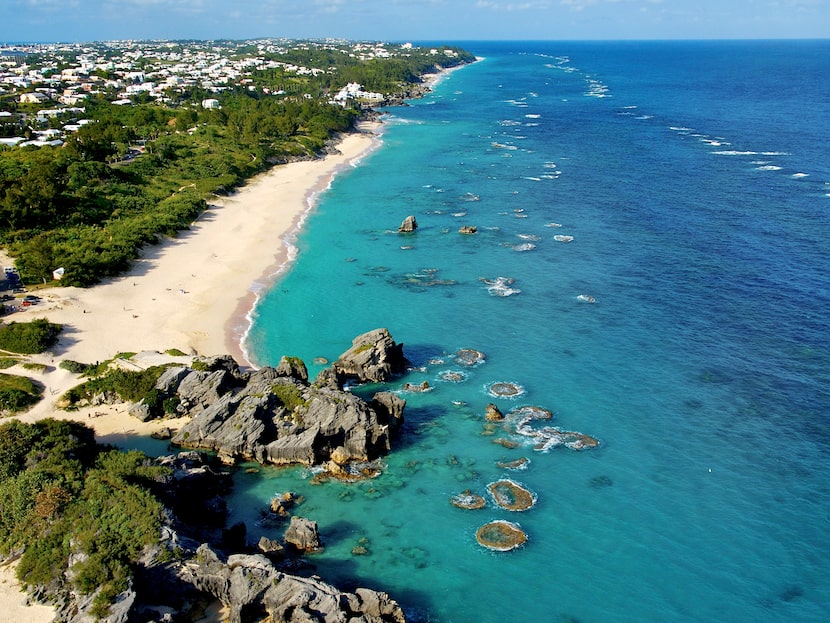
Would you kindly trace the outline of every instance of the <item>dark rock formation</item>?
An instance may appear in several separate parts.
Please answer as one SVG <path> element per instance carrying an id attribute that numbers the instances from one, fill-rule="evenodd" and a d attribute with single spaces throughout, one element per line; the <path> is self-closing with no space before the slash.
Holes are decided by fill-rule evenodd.
<path id="1" fill-rule="evenodd" d="M 264 619 L 292 623 L 405 623 L 405 617 L 400 607 L 386 594 L 358 587 L 354 593 L 345 593 L 317 579 L 296 577 L 278 571 L 268 559 L 261 555 L 230 555 L 225 562 L 206 545 L 201 545 L 194 560 L 182 567 L 180 577 L 186 582 L 212 595 L 229 608 L 228 623 L 240 623 L 244 621 Z"/>
<path id="2" fill-rule="evenodd" d="M 353 461 L 370 461 L 388 453 L 391 446 L 391 433 L 402 421 L 405 401 L 388 392 L 380 392 L 369 402 L 341 388 L 347 379 L 382 381 L 403 370 L 406 364 L 401 345 L 395 343 L 385 329 L 379 329 L 358 337 L 328 372 L 324 370 L 312 386 L 308 384 L 306 367 L 300 359 L 284 357 L 277 368 L 264 368 L 253 372 L 241 373 L 236 365 L 221 358 L 208 361 L 204 370 L 172 369 L 163 374 L 156 387 L 166 398 L 178 398 L 178 412 L 194 416 L 171 440 L 176 445 L 217 451 L 228 465 L 239 459 L 276 464 L 321 464 L 331 459 L 333 451 L 338 448 L 338 464 Z"/>
<path id="3" fill-rule="evenodd" d="M 407 216 L 399 227 L 398 231 L 401 233 L 411 233 L 415 231 L 418 227 L 417 221 L 413 215 Z"/>
<path id="4" fill-rule="evenodd" d="M 403 373 L 409 363 L 403 355 L 403 345 L 395 343 L 387 329 L 379 328 L 361 335 L 354 339 L 351 347 L 339 357 L 332 367 L 341 386 L 345 382 L 349 380 L 360 382 L 384 382 L 390 380 L 394 375 Z"/>

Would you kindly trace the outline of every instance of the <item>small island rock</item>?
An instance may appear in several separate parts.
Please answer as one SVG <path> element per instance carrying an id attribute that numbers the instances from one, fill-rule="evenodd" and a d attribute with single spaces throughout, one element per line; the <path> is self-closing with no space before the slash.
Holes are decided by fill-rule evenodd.
<path id="1" fill-rule="evenodd" d="M 321 545 L 317 522 L 296 516 L 292 516 L 288 527 L 284 536 L 284 540 L 288 543 L 292 545 L 298 550 L 304 552 L 309 552 L 319 550 Z"/>
<path id="2" fill-rule="evenodd" d="M 403 221 L 398 230 L 401 233 L 412 233 L 418 228 L 418 224 L 414 216 L 408 215 Z"/>

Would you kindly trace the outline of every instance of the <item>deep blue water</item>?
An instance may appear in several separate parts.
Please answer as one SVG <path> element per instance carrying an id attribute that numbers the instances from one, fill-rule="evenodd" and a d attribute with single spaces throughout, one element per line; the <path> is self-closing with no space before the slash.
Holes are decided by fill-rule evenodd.
<path id="1" fill-rule="evenodd" d="M 432 392 L 407 395 L 407 422 L 381 478 L 366 483 L 312 485 L 305 469 L 269 470 L 240 475 L 231 502 L 236 517 L 247 520 L 250 538 L 280 530 L 255 524 L 273 494 L 293 489 L 307 498 L 297 512 L 318 521 L 327 549 L 311 558 L 317 574 L 335 583 L 384 588 L 401 602 L 413 620 L 448 622 L 561 621 L 823 621 L 830 606 L 830 331 L 830 42 L 588 43 L 464 43 L 483 61 L 451 73 L 428 98 L 388 111 L 382 147 L 335 180 L 298 236 L 298 260 L 259 304 L 247 345 L 258 364 L 275 364 L 283 353 L 302 357 L 315 373 L 314 357 L 336 358 L 358 333 L 385 325 L 417 368 L 391 387 L 428 380 Z M 535 404 L 554 411 L 554 425 L 596 436 L 602 444 L 594 451 L 506 449 L 484 433 L 484 408 L 492 401 L 503 409 Z M 485 496 L 487 484 L 504 476 L 519 481 L 538 495 L 536 507 L 519 514 L 496 508 L 461 511 L 449 504 L 449 496 L 468 488 Z M 494 518 L 518 522 L 531 538 L 521 550 L 492 553 L 475 543 L 475 529 Z M 486 352 L 486 363 L 470 369 L 455 365 L 451 354 L 464 346 Z M 495 381 L 517 382 L 526 392 L 514 400 L 492 397 L 486 390 Z M 495 463 L 524 456 L 532 461 L 524 472 L 509 472 Z M 414 235 L 398 235 L 397 226 L 410 213 L 421 225 Z M 370 554 L 356 557 L 351 550 L 365 536 Z M 444 381 L 447 370 L 461 371 L 464 382 Z M 459 235 L 460 225 L 477 225 L 476 236 Z M 516 280 L 499 291 L 491 286 L 499 277 Z"/>

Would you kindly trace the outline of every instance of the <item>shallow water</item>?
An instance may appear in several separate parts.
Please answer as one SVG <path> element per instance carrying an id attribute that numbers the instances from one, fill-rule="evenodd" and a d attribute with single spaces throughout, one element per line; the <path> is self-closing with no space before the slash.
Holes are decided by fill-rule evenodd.
<path id="1" fill-rule="evenodd" d="M 382 148 L 333 182 L 299 237 L 297 262 L 258 305 L 247 346 L 259 364 L 275 364 L 283 353 L 302 357 L 315 373 L 314 357 L 336 358 L 359 333 L 384 325 L 404 347 L 415 369 L 390 387 L 427 380 L 433 391 L 407 394 L 406 424 L 381 477 L 365 483 L 312 485 L 306 469 L 264 470 L 240 474 L 231 502 L 235 518 L 247 520 L 251 540 L 281 529 L 256 523 L 272 495 L 292 489 L 306 497 L 299 513 L 318 521 L 327 549 L 311 558 L 318 575 L 345 586 L 366 585 L 389 591 L 416 621 L 820 621 L 830 602 L 828 451 L 830 277 L 830 164 L 826 155 L 830 98 L 828 42 L 466 44 L 486 60 L 451 74 L 425 99 L 389 112 Z M 507 449 L 485 433 L 484 408 L 492 401 L 505 412 L 517 405 L 538 405 L 553 411 L 552 425 L 598 437 L 602 445 L 594 451 Z M 490 552 L 475 543 L 476 528 L 496 518 L 516 522 L 530 535 L 525 547 L 509 553 Z M 487 484 L 508 477 L 537 494 L 535 507 L 519 514 L 498 508 L 486 492 Z M 467 488 L 489 499 L 485 510 L 455 509 L 448 499 Z M 486 362 L 472 368 L 456 364 L 451 354 L 465 346 L 486 352 Z M 516 383 L 524 392 L 514 398 L 493 396 L 488 390 L 496 382 Z M 411 213 L 421 226 L 415 234 L 398 235 L 397 226 Z M 512 472 L 496 464 L 529 457 L 527 469 Z M 351 553 L 362 537 L 368 539 L 367 556 Z M 476 225 L 475 235 L 458 234 L 461 225 Z"/>

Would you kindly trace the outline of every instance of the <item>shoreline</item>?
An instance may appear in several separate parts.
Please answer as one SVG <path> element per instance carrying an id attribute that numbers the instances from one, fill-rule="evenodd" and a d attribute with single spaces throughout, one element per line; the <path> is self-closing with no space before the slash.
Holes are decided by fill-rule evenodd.
<path id="1" fill-rule="evenodd" d="M 325 157 L 279 165 L 254 177 L 229 196 L 213 201 L 188 229 L 145 250 L 127 273 L 88 288 L 60 287 L 38 290 L 42 302 L 6 317 L 11 322 L 46 318 L 65 327 L 56 345 L 46 353 L 22 358 L 26 361 L 43 364 L 44 372 L 34 372 L 16 364 L 7 371 L 32 378 L 44 386 L 44 398 L 27 412 L 13 417 L 28 423 L 48 417 L 81 421 L 92 428 L 99 443 L 119 444 L 132 437 L 146 436 L 163 428 L 179 429 L 186 419 L 141 422 L 128 414 L 125 404 L 88 407 L 71 412 L 58 410 L 54 401 L 80 381 L 78 376 L 58 367 L 65 358 L 89 364 L 107 360 L 123 352 L 139 352 L 135 360 L 143 367 L 169 362 L 189 363 L 193 356 L 230 354 L 242 366 L 257 367 L 246 343 L 259 300 L 291 266 L 298 252 L 295 242 L 310 214 L 338 174 L 358 163 L 382 145 L 383 123 L 376 120 L 363 120 L 351 132 L 341 135 Z M 12 565 L 0 567 L 0 612 L 12 612 L 23 623 L 51 623 L 56 613 L 54 607 L 33 603 L 15 578 Z M 426 94 L 451 72 L 463 65 L 424 76 Z M 223 610 L 210 610 L 199 623 L 219 623 L 225 615 Z M 178 357 L 163 352 L 173 348 L 190 354 Z M 0 255 L 6 266 L 11 263 L 4 253 Z"/>
<path id="2" fill-rule="evenodd" d="M 36 291 L 42 302 L 7 316 L 6 322 L 25 322 L 41 317 L 65 326 L 56 345 L 45 353 L 21 357 L 25 361 L 43 364 L 43 372 L 24 369 L 19 363 L 6 371 L 31 378 L 44 386 L 44 398 L 27 412 L 12 417 L 30 423 L 47 417 L 80 421 L 93 429 L 98 443 L 120 444 L 132 437 L 147 436 L 161 428 L 179 429 L 187 418 L 141 422 L 128 414 L 125 404 L 88 407 L 69 412 L 57 409 L 54 401 L 80 381 L 78 376 L 60 368 L 59 361 L 70 359 L 88 364 L 106 360 L 124 352 L 139 352 L 135 359 L 141 368 L 168 362 L 189 363 L 193 356 L 231 354 L 241 366 L 253 366 L 243 345 L 260 294 L 268 291 L 296 257 L 295 239 L 320 197 L 336 176 L 380 146 L 381 122 L 363 120 L 353 132 L 343 134 L 324 158 L 280 164 L 257 176 L 231 195 L 214 202 L 192 223 L 190 229 L 145 250 L 128 273 L 88 288 L 58 287 Z M 32 603 L 18 582 L 11 564 L 0 567 L 0 612 L 15 613 L 15 619 L 27 623 L 51 623 L 56 613 L 54 607 Z M 175 356 L 163 352 L 175 348 L 189 355 Z M 217 623 L 223 615 L 209 612 Z"/>
<path id="3" fill-rule="evenodd" d="M 295 213 L 295 218 L 290 227 L 279 236 L 280 250 L 274 261 L 265 268 L 260 276 L 251 283 L 245 296 L 239 299 L 239 304 L 224 326 L 226 350 L 241 364 L 256 368 L 258 365 L 251 353 L 246 342 L 255 317 L 257 307 L 261 299 L 290 268 L 297 257 L 299 250 L 295 243 L 307 220 L 315 210 L 321 197 L 331 186 L 337 176 L 350 168 L 357 166 L 363 158 L 369 155 L 382 145 L 383 123 L 378 121 L 362 121 L 358 126 L 358 133 L 367 135 L 372 139 L 362 150 L 351 153 L 343 160 L 336 163 L 332 169 L 318 178 L 315 184 L 306 189 L 303 201 L 305 207 Z M 334 147 L 339 151 L 342 140 Z"/>

